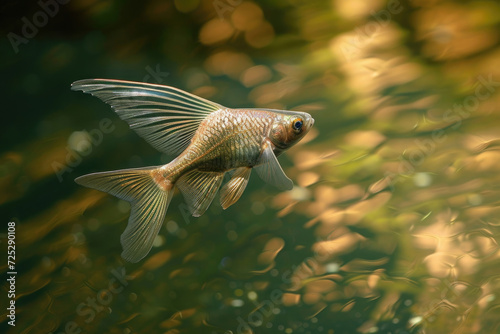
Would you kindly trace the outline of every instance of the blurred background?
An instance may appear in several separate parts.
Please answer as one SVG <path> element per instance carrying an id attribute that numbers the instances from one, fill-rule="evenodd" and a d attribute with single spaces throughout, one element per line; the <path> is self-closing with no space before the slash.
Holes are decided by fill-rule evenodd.
<path id="1" fill-rule="evenodd" d="M 499 333 L 500 291 L 500 173 L 500 93 L 500 3 L 496 1 L 382 0 L 318 1 L 277 0 L 267 1 L 220 0 L 132 1 L 105 0 L 46 0 L 27 2 L 2 2 L 1 82 L 3 118 L 0 147 L 0 216 L 2 220 L 2 277 L 7 277 L 7 222 L 16 222 L 16 327 L 7 325 L 8 283 L 2 278 L 0 331 L 7 333 L 244 333 Z M 173 159 L 154 150 L 98 99 L 69 89 L 73 81 L 89 78 L 110 78 L 171 85 L 230 107 L 259 107 L 308 111 L 316 120 L 314 128 L 303 141 L 279 158 L 296 187 L 290 192 L 279 192 L 254 175 L 240 201 L 224 212 L 216 200 L 201 218 L 190 217 L 180 196 L 175 196 L 152 252 L 137 265 L 123 262 L 119 240 L 129 216 L 129 204 L 103 193 L 81 187 L 72 180 L 86 173 L 163 164 Z"/>

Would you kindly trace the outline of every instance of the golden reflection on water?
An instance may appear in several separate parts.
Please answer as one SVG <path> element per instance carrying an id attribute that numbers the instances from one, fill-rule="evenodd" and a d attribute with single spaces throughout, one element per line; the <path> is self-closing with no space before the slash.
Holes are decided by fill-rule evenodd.
<path id="1" fill-rule="evenodd" d="M 263 5 L 252 1 L 194 1 L 148 2 L 142 19 L 165 31 L 160 49 L 169 60 L 182 56 L 171 46 L 169 21 L 181 12 L 196 40 L 186 40 L 182 48 L 203 50 L 199 62 L 186 59 L 178 75 L 183 80 L 178 86 L 226 105 L 252 105 L 268 108 L 290 108 L 311 112 L 317 123 L 308 136 L 279 159 L 297 187 L 281 194 L 252 177 L 249 188 L 239 203 L 224 213 L 216 203 L 199 219 L 187 217 L 181 199 L 174 200 L 152 253 L 139 264 L 125 264 L 120 258 L 119 236 L 128 216 L 128 205 L 99 192 L 81 189 L 71 181 L 90 167 L 102 171 L 104 161 L 120 159 L 110 153 L 122 143 L 126 129 L 119 125 L 59 183 L 55 179 L 54 160 L 64 164 L 69 154 L 78 153 L 68 138 L 81 128 L 65 128 L 60 132 L 40 132 L 33 141 L 13 146 L 1 155 L 2 205 L 21 205 L 23 198 L 53 196 L 52 204 L 29 211 L 18 226 L 18 294 L 20 327 L 27 332 L 58 332 L 72 321 L 85 332 L 130 333 L 354 333 L 482 333 L 498 331 L 500 238 L 498 168 L 500 161 L 498 128 L 500 96 L 499 37 L 500 7 L 494 2 L 415 1 L 392 8 L 388 2 L 338 1 Z M 112 44 L 109 49 L 121 59 L 138 54 L 152 41 L 124 25 L 114 36 L 130 36 L 126 42 Z M 74 49 L 68 41 L 53 48 L 40 58 L 47 71 L 76 66 Z M 118 2 L 73 1 L 71 7 L 97 23 L 117 10 Z M 62 112 L 77 116 L 84 109 L 69 105 L 61 110 L 47 112 L 47 126 Z M 133 137 L 133 146 L 119 154 L 141 154 L 139 137 Z M 101 300 L 98 311 L 87 306 L 88 298 Z M 83 131 L 73 138 L 90 143 Z M 127 273 L 117 280 L 120 267 Z"/>

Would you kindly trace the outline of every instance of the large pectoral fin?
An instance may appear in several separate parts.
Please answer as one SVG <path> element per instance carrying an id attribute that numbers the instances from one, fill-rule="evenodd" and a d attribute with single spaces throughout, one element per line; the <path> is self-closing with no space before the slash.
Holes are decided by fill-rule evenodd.
<path id="1" fill-rule="evenodd" d="M 286 176 L 279 163 L 276 156 L 273 151 L 272 147 L 272 143 L 268 141 L 264 145 L 265 147 L 259 161 L 259 165 L 254 168 L 258 174 L 264 181 L 273 185 L 282 190 L 291 190 L 293 187 L 293 183 L 291 179 Z"/>
<path id="2" fill-rule="evenodd" d="M 207 172 L 196 170 L 189 172 L 184 175 L 177 181 L 176 185 L 183 195 L 193 216 L 198 217 L 204 213 L 213 200 L 222 182 L 224 173 L 216 172 Z"/>
<path id="3" fill-rule="evenodd" d="M 246 167 L 242 167 L 236 169 L 231 178 L 222 188 L 220 194 L 220 202 L 223 209 L 226 209 L 233 204 L 238 201 L 246 187 L 248 183 L 251 172 L 251 168 Z"/>

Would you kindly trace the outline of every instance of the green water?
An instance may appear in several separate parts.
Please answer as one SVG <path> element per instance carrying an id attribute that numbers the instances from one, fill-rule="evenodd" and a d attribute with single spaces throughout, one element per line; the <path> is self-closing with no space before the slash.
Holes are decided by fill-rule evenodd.
<path id="1" fill-rule="evenodd" d="M 2 236 L 2 278 L 0 331 L 8 333 L 385 333 L 498 333 L 500 305 L 500 209 L 500 134 L 500 4 L 496 1 L 306 1 L 284 0 L 249 2 L 234 0 L 145 1 L 141 2 L 74 0 L 64 4 L 6 2 L 3 7 L 1 55 L 3 114 L 0 168 Z M 226 211 L 221 209 L 217 198 L 201 218 L 190 217 L 181 196 L 175 195 L 151 254 L 135 265 L 121 260 L 120 238 L 130 213 L 128 204 L 104 193 L 79 187 L 73 179 L 91 172 L 160 165 L 174 158 L 155 151 L 98 99 L 69 89 L 73 81 L 89 78 L 111 78 L 172 85 L 230 107 L 259 107 L 308 111 L 315 119 L 314 128 L 306 138 L 278 159 L 296 187 L 291 192 L 280 192 L 253 175 L 242 198 Z M 15 258 L 13 270 L 7 266 L 8 222 L 15 222 Z M 8 311 L 11 300 L 15 301 L 15 328 Z M 15 299 L 8 295 L 15 288 Z"/>

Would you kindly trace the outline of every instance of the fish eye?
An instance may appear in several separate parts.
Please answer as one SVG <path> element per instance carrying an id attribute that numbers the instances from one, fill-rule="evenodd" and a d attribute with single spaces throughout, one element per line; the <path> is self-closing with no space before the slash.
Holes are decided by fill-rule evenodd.
<path id="1" fill-rule="evenodd" d="M 295 119 L 292 124 L 293 129 L 297 132 L 300 131 L 303 125 L 303 123 L 302 119 L 298 118 L 299 119 Z"/>

